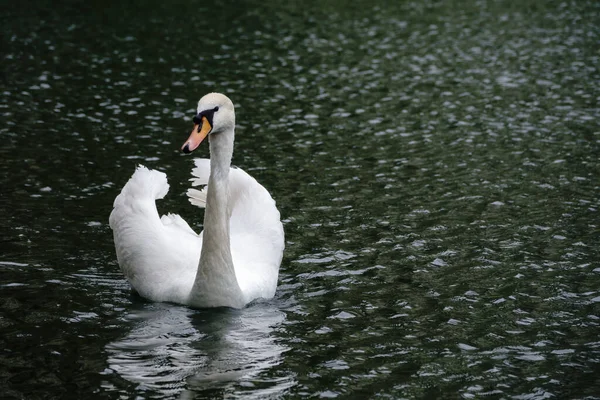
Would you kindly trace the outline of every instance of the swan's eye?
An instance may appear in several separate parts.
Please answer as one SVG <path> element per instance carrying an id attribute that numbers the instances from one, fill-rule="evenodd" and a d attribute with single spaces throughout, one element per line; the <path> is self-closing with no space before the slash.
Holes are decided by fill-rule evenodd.
<path id="1" fill-rule="evenodd" d="M 219 107 L 217 106 L 212 110 L 215 112 L 219 110 Z"/>

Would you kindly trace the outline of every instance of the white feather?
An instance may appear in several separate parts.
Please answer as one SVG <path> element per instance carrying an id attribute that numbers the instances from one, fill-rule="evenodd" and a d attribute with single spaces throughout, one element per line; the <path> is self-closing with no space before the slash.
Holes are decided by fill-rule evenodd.
<path id="1" fill-rule="evenodd" d="M 201 190 L 191 188 L 187 190 L 187 194 L 189 198 L 190 203 L 197 206 L 201 208 L 205 208 L 206 206 L 207 192 L 206 187 Z"/>

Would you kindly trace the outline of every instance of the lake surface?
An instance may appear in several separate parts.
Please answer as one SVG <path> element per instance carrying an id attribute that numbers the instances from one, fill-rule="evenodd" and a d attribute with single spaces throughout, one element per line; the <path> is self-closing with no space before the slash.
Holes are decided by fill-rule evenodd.
<path id="1" fill-rule="evenodd" d="M 0 101 L 0 390 L 3 398 L 182 398 L 373 398 L 600 399 L 600 9 L 596 1 L 481 1 L 297 2 L 253 1 L 98 2 L 4 1 L 0 6 L 2 41 Z M 198 99 L 210 90 L 226 93 L 238 107 L 234 162 L 258 179 L 276 199 L 286 230 L 286 248 L 276 298 L 238 310 L 195 310 L 177 305 L 150 303 L 133 295 L 116 262 L 108 220 L 113 200 L 139 163 L 166 172 L 171 192 L 158 205 L 160 212 L 178 212 L 199 232 L 203 215 L 185 199 L 193 159 L 177 151 L 187 137 Z M 209 146 L 203 145 L 195 155 L 206 158 Z"/>

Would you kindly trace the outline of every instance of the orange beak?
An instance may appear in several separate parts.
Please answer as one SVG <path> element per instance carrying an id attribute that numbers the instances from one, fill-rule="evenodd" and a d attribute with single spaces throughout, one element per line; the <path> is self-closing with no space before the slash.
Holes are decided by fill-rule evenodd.
<path id="1" fill-rule="evenodd" d="M 206 137 L 213 128 L 204 115 L 201 119 L 202 125 L 196 123 L 187 141 L 182 145 L 181 151 L 185 153 L 190 153 L 197 148 L 200 144 Z"/>

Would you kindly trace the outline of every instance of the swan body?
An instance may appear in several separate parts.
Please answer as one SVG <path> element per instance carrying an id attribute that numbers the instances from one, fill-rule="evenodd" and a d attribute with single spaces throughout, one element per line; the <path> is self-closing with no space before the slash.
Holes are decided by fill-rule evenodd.
<path id="1" fill-rule="evenodd" d="M 177 214 L 169 214 L 159 217 L 155 202 L 167 194 L 169 187 L 165 173 L 139 166 L 116 198 L 109 222 L 113 232 L 118 263 L 128 281 L 141 296 L 153 301 L 178 303 L 196 307 L 227 307 L 240 308 L 258 298 L 273 298 L 276 289 L 279 269 L 284 249 L 284 234 L 279 212 L 268 191 L 242 169 L 230 167 L 233 150 L 235 118 L 233 104 L 222 94 L 212 93 L 203 97 L 198 104 L 197 124 L 183 147 L 183 152 L 191 152 L 207 136 L 209 140 L 211 159 L 194 159 L 192 186 L 204 186 L 201 190 L 190 188 L 187 193 L 191 203 L 204 209 L 204 231 L 198 234 Z"/>

